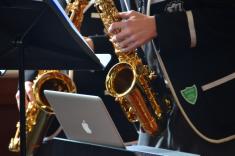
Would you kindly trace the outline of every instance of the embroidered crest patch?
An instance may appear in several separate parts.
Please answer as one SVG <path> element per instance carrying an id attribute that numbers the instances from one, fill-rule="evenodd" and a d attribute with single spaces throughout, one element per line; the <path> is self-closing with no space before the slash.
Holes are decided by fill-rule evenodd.
<path id="1" fill-rule="evenodd" d="M 165 10 L 165 11 L 170 13 L 175 12 L 181 12 L 185 10 L 183 5 L 183 1 L 177 0 L 175 0 L 170 2 L 166 5 Z"/>
<path id="2" fill-rule="evenodd" d="M 190 87 L 187 87 L 179 92 L 181 93 L 181 94 L 184 99 L 189 103 L 193 105 L 195 105 L 195 104 L 197 100 L 198 94 L 196 85 L 195 84 Z"/>

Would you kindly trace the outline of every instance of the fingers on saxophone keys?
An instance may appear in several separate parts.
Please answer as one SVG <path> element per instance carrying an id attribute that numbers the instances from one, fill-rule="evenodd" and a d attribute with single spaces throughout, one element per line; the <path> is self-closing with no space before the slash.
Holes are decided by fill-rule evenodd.
<path id="1" fill-rule="evenodd" d="M 113 36 L 110 40 L 114 45 L 116 48 L 121 49 L 120 43 L 117 41 L 116 36 Z"/>
<path id="2" fill-rule="evenodd" d="M 128 36 L 128 35 L 125 30 L 120 32 L 119 33 L 112 36 L 111 39 L 112 42 L 115 43 L 119 42 L 119 43 L 126 39 Z"/>
<path id="3" fill-rule="evenodd" d="M 123 42 L 118 43 L 120 42 L 112 42 L 114 41 L 111 39 L 109 40 L 113 43 L 114 43 L 115 49 L 119 52 L 125 52 L 121 49 L 125 48 L 122 43 Z"/>
<path id="4" fill-rule="evenodd" d="M 133 39 L 135 39 L 135 35 L 132 35 L 132 36 L 125 38 L 126 39 L 121 42 L 119 42 L 119 46 L 122 48 L 125 48 L 132 44 L 135 40 Z"/>
<path id="5" fill-rule="evenodd" d="M 128 52 L 132 50 L 135 50 L 138 46 L 138 44 L 139 46 L 138 41 L 134 41 L 136 42 L 132 42 L 126 47 L 121 49 L 122 52 Z"/>
<path id="6" fill-rule="evenodd" d="M 128 19 L 133 15 L 134 11 L 132 9 L 131 11 L 125 12 L 119 12 L 118 17 L 122 18 L 123 19 Z"/>
<path id="7" fill-rule="evenodd" d="M 113 34 L 115 34 L 117 30 L 118 29 L 122 28 L 122 23 L 120 22 L 115 22 L 113 23 L 112 23 L 108 29 L 108 33 Z"/>

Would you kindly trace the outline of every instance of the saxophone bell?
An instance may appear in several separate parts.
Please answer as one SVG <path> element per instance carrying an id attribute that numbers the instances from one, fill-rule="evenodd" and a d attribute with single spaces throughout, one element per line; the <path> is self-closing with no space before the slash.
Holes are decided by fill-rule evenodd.
<path id="1" fill-rule="evenodd" d="M 108 73 L 106 79 L 106 88 L 109 92 L 111 96 L 116 97 L 120 104 L 123 111 L 124 111 L 127 118 L 130 122 L 135 122 L 139 121 L 146 132 L 152 135 L 157 134 L 155 133 L 159 132 L 159 128 L 155 121 L 155 120 L 152 114 L 153 110 L 149 111 L 148 105 L 149 105 L 146 101 L 147 96 L 144 96 L 142 88 L 140 88 L 138 84 L 137 79 L 138 76 L 134 67 L 130 64 L 125 62 L 121 62 L 112 67 Z"/>

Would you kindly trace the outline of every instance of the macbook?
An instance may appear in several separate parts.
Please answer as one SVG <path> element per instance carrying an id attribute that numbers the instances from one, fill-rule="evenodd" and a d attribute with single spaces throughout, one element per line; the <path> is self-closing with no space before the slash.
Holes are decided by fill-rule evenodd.
<path id="1" fill-rule="evenodd" d="M 82 94 L 69 93 L 54 91 L 45 90 L 44 92 L 47 99 L 50 104 L 53 108 L 57 118 L 62 127 L 67 138 L 73 140 L 84 142 L 92 143 L 116 147 L 123 148 L 125 147 L 122 139 L 119 133 L 101 98 L 97 96 L 86 95 Z"/>

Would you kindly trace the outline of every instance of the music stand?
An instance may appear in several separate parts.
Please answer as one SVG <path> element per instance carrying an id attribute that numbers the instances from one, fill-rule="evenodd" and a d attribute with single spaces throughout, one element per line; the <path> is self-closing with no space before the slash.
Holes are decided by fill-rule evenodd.
<path id="1" fill-rule="evenodd" d="M 20 62 L 19 56 L 21 53 L 19 49 L 23 47 L 24 59 L 24 69 L 38 69 L 51 68 L 58 69 L 62 68 L 73 69 L 101 69 L 103 68 L 99 60 L 83 39 L 81 35 L 65 13 L 63 9 L 56 0 L 45 0 L 43 1 L 31 1 L 21 2 L 24 4 L 7 7 L 1 7 L 0 14 L 1 23 L 0 28 L 0 42 L 4 44 L 0 44 L 0 67 L 8 69 L 18 69 Z"/>
<path id="2" fill-rule="evenodd" d="M 99 60 L 83 39 L 81 35 L 67 16 L 63 9 L 60 5 L 57 0 L 26 0 L 18 2 L 17 0 L 12 0 L 3 5 L 0 2 L 0 19 L 1 23 L 0 28 L 0 68 L 5 69 L 19 69 L 20 109 L 20 122 L 21 124 L 20 129 L 21 133 L 20 136 L 21 140 L 20 145 L 21 150 L 20 155 L 25 156 L 26 155 L 25 126 L 25 109 L 24 105 L 25 101 L 24 82 L 24 70 L 27 69 L 92 69 L 101 70 L 103 67 Z"/>

